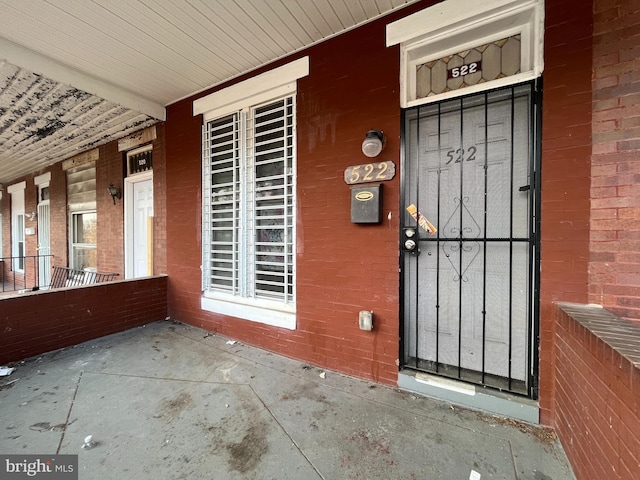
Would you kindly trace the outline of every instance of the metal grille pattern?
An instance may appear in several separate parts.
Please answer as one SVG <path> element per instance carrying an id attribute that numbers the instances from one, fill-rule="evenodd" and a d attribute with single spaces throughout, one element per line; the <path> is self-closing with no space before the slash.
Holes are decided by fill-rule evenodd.
<path id="1" fill-rule="evenodd" d="M 255 242 L 254 256 L 255 274 L 254 284 L 256 297 L 275 298 L 289 302 L 293 296 L 293 251 L 293 173 L 294 143 L 293 120 L 293 97 L 256 109 L 254 117 L 254 176 L 255 210 L 254 216 Z"/>
<path id="2" fill-rule="evenodd" d="M 204 241 L 205 290 L 210 287 L 235 294 L 239 293 L 239 274 L 238 270 L 239 248 L 240 169 L 240 137 L 239 114 L 235 114 L 207 123 L 204 134 L 205 151 L 204 177 L 205 181 L 203 213 Z"/>
<path id="3" fill-rule="evenodd" d="M 295 127 L 295 104 L 292 96 L 274 102 L 209 122 L 204 126 L 204 168 L 203 241 L 204 289 L 228 292 L 235 295 L 293 303 L 294 293 Z"/>
<path id="4" fill-rule="evenodd" d="M 418 249 L 404 252 L 403 272 L 404 290 L 404 364 L 410 367 L 514 392 L 533 395 L 535 353 L 532 344 L 534 336 L 535 224 L 534 144 L 535 120 L 532 85 L 523 85 L 432 104 L 407 111 L 405 118 L 406 153 L 403 190 L 406 203 L 416 203 L 421 214 L 437 226 L 437 234 L 430 235 L 420 228 L 409 214 L 404 215 L 403 241 L 410 238 L 417 240 Z"/>

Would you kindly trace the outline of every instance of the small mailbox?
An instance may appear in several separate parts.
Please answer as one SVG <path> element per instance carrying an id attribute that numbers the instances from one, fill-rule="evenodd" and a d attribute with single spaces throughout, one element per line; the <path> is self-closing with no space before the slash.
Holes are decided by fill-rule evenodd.
<path id="1" fill-rule="evenodd" d="M 380 223 L 381 219 L 382 201 L 381 197 L 382 189 L 381 183 L 361 186 L 351 186 L 351 222 L 358 224 L 367 224 Z"/>

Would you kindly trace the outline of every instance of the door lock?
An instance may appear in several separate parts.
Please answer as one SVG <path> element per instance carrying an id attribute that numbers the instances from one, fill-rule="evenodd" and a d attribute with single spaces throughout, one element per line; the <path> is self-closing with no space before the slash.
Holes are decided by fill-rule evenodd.
<path id="1" fill-rule="evenodd" d="M 415 254 L 419 253 L 418 245 L 416 235 L 417 231 L 413 228 L 406 228 L 403 230 L 405 239 L 403 245 L 403 250 L 408 253 Z"/>

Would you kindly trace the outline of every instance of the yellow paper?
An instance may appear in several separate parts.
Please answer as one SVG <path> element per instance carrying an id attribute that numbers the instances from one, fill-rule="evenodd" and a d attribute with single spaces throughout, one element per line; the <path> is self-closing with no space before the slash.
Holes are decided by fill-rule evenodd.
<path id="1" fill-rule="evenodd" d="M 425 230 L 429 235 L 434 235 L 437 231 L 436 227 L 425 217 L 419 212 L 414 204 L 410 204 L 407 208 L 407 210 L 413 218 L 417 221 L 419 226 Z"/>

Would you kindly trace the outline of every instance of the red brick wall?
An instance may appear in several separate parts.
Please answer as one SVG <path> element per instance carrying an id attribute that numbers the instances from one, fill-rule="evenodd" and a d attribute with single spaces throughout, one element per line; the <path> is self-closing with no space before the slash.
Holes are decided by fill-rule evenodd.
<path id="1" fill-rule="evenodd" d="M 115 204 L 107 189 L 111 183 L 119 188 L 124 196 L 124 184 L 125 168 L 123 158 L 123 153 L 118 151 L 118 142 L 111 142 L 100 147 L 100 157 L 96 164 L 96 198 L 97 220 L 97 271 L 118 273 L 124 279 L 124 200 L 116 198 Z"/>
<path id="2" fill-rule="evenodd" d="M 25 214 L 37 212 L 38 194 L 34 181 L 35 177 L 50 171 L 51 175 L 50 186 L 50 252 L 53 256 L 52 265 L 67 266 L 68 242 L 67 230 L 68 222 L 66 210 L 66 176 L 59 163 L 45 169 L 36 171 L 29 175 L 13 180 L 10 184 L 15 184 L 25 180 Z M 8 257 L 12 256 L 11 243 L 11 206 L 10 195 L 4 190 L 2 202 L 2 218 L 3 226 L 2 230 L 3 256 Z M 33 256 L 38 254 L 38 243 L 37 218 L 33 220 L 25 219 L 25 227 L 35 229 L 36 233 L 32 235 L 25 235 L 25 255 Z M 23 275 L 15 275 L 21 288 L 31 288 L 36 285 L 36 276 L 32 259 L 26 259 L 26 280 Z M 5 262 L 5 279 L 13 278 L 13 273 L 10 268 L 10 262 Z"/>
<path id="3" fill-rule="evenodd" d="M 68 346 L 166 318 L 167 313 L 166 300 L 167 280 L 166 275 L 142 279 L 121 281 L 74 288 L 33 292 L 0 300 L 0 364 L 4 364 Z"/>
<path id="4" fill-rule="evenodd" d="M 51 236 L 50 240 L 51 248 L 51 253 L 55 256 L 52 260 L 52 265 L 63 266 L 68 266 L 69 241 L 68 232 L 67 197 L 67 181 L 66 172 L 62 170 L 62 165 L 59 163 L 50 168 L 51 173 L 50 190 L 50 224 Z"/>
<path id="5" fill-rule="evenodd" d="M 116 200 L 115 206 L 106 189 L 112 183 L 122 189 L 126 172 L 126 166 L 123 159 L 123 152 L 119 152 L 116 140 L 100 147 L 100 155 L 96 165 L 96 195 L 98 230 L 97 238 L 98 270 L 102 272 L 115 272 L 124 278 L 124 199 Z M 11 184 L 26 180 L 25 199 L 25 213 L 37 211 L 37 191 L 34 181 L 35 177 L 46 172 L 51 172 L 50 191 L 50 216 L 52 265 L 68 266 L 69 238 L 69 220 L 67 208 L 67 182 L 66 171 L 62 171 L 62 161 L 45 169 L 15 180 Z M 157 139 L 153 141 L 154 184 L 154 274 L 166 273 L 166 211 L 165 202 L 166 176 L 164 146 L 164 128 L 162 124 L 156 125 Z M 10 196 L 5 190 L 2 201 L 3 243 L 3 255 L 11 256 L 11 221 Z M 32 261 L 28 259 L 26 285 L 21 274 L 18 278 L 21 285 L 25 285 L 29 288 L 36 284 Z M 38 239 L 37 235 L 26 235 L 26 255 L 37 255 Z M 37 220 L 25 220 L 25 227 L 37 229 Z M 5 275 L 11 275 L 7 264 L 5 268 Z"/>
<path id="6" fill-rule="evenodd" d="M 592 95 L 591 91 L 592 27 L 592 8 L 589 2 L 576 2 L 572 0 L 551 0 L 545 2 L 545 68 L 543 76 L 542 153 L 541 164 L 541 254 L 540 317 L 540 394 L 541 422 L 547 424 L 553 424 L 554 381 L 553 377 L 556 358 L 554 301 L 586 302 L 587 298 L 589 250 L 589 215 Z"/>
<path id="7" fill-rule="evenodd" d="M 640 75 L 637 62 L 640 55 L 640 1 L 596 0 L 594 6 L 594 48 L 593 95 L 594 102 L 591 204 L 591 248 L 589 301 L 603 305 L 616 315 L 640 322 L 640 187 Z"/>
<path id="8" fill-rule="evenodd" d="M 30 215 L 34 212 L 37 212 L 37 189 L 32 177 L 27 178 L 25 193 L 25 217 L 24 221 L 25 233 L 25 255 L 30 256 L 37 255 L 38 240 L 37 233 L 37 218 L 30 219 Z M 26 288 L 32 288 L 38 284 L 37 267 L 35 259 L 26 258 L 25 263 Z M 29 231 L 35 232 L 31 234 L 26 234 Z"/>
<path id="9" fill-rule="evenodd" d="M 2 245 L 1 254 L 0 256 L 9 256 L 8 252 L 10 247 L 7 237 L 4 232 L 9 228 L 9 217 L 10 213 L 9 206 L 9 195 L 3 187 L 2 192 L 0 196 L 0 214 L 2 214 L 0 220 L 2 223 L 2 236 L 0 239 L 0 244 Z"/>
<path id="10" fill-rule="evenodd" d="M 167 264 L 166 257 L 167 253 L 166 242 L 166 171 L 165 144 L 165 131 L 164 124 L 156 124 L 157 139 L 153 141 L 153 177 L 154 199 L 154 234 L 153 269 L 154 274 L 163 274 L 167 272 Z"/>
<path id="11" fill-rule="evenodd" d="M 388 384 L 397 383 L 399 320 L 398 230 L 399 226 L 399 176 L 383 185 L 383 222 L 378 225 L 355 225 L 350 222 L 350 190 L 342 178 L 346 166 L 368 163 L 360 149 L 365 133 L 371 128 L 382 129 L 387 137 L 386 147 L 380 159 L 393 161 L 399 167 L 400 108 L 399 103 L 399 49 L 385 47 L 385 25 L 397 15 L 375 22 L 309 49 L 303 53 L 310 56 L 310 75 L 298 81 L 297 112 L 297 182 L 297 329 L 291 331 L 203 312 L 200 308 L 201 284 L 201 118 L 192 116 L 192 98 L 169 106 L 166 125 L 167 151 L 167 256 L 169 279 L 169 309 L 171 316 L 185 322 L 213 330 L 251 344 L 321 366 Z M 360 331 L 357 324 L 358 311 L 374 310 L 374 332 Z M 406 14 L 420 8 L 402 10 Z"/>
<path id="12" fill-rule="evenodd" d="M 96 179 L 98 226 L 98 242 L 97 246 L 99 271 L 119 273 L 124 279 L 125 267 L 124 223 L 125 219 L 124 185 L 127 169 L 125 157 L 126 152 L 118 151 L 118 142 L 114 141 L 100 147 L 100 158 L 96 166 Z M 153 148 L 154 228 L 154 274 L 166 273 L 166 209 L 165 204 L 166 176 L 164 146 L 164 128 L 163 124 L 157 124 L 156 129 L 157 138 L 152 142 Z M 113 200 L 107 192 L 107 187 L 111 184 L 121 189 L 123 198 L 116 200 L 114 205 Z"/>
<path id="13" fill-rule="evenodd" d="M 0 240 L 2 243 L 2 257 L 11 257 L 10 230 L 11 225 L 10 216 L 10 196 L 5 187 L 2 193 L 2 199 L 0 199 L 0 207 L 2 214 L 0 221 L 2 222 L 2 237 Z M 0 266 L 0 279 L 6 278 L 10 273 L 10 266 L 4 262 Z"/>
<path id="14" fill-rule="evenodd" d="M 557 412 L 555 425 L 577 479 L 636 480 L 640 471 L 640 370 L 562 310 L 557 310 L 557 337 L 558 347 L 557 372 L 555 372 Z"/>

